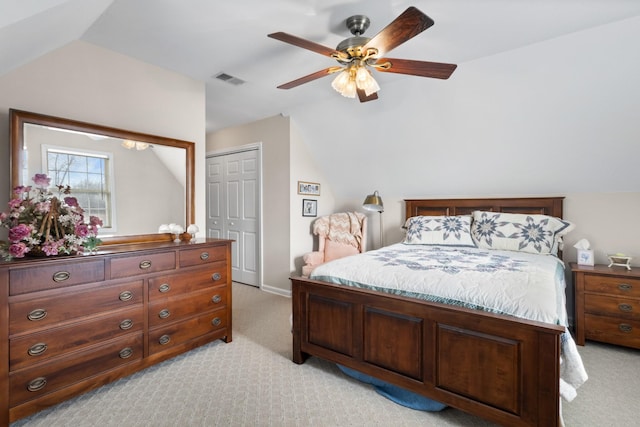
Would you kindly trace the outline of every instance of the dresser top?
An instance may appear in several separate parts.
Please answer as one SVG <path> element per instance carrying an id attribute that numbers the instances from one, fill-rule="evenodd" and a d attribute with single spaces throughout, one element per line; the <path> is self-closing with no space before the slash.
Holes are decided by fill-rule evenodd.
<path id="1" fill-rule="evenodd" d="M 193 248 L 200 246 L 214 246 L 230 244 L 234 240 L 209 238 L 202 238 L 192 242 L 187 242 L 161 241 L 104 245 L 99 247 L 97 252 L 93 254 L 83 253 L 77 255 L 44 257 L 27 257 L 5 261 L 0 259 L 0 267 L 5 266 L 19 265 L 23 263 L 46 263 L 50 261 L 67 261 L 79 259 L 88 259 L 98 257 L 102 255 L 112 255 L 125 254 L 130 252 L 154 251 L 171 249 L 172 250 L 183 250 Z"/>

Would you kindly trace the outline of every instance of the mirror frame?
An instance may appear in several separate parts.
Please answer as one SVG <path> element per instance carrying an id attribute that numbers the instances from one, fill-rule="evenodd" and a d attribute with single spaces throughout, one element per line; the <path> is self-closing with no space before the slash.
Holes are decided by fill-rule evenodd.
<path id="1" fill-rule="evenodd" d="M 195 196 L 194 191 L 195 163 L 195 144 L 191 142 L 116 128 L 58 117 L 14 109 L 10 109 L 10 169 L 11 191 L 20 184 L 19 179 L 19 172 L 21 168 L 21 158 L 20 153 L 24 146 L 24 124 L 32 124 L 53 127 L 123 139 L 127 139 L 159 145 L 181 148 L 186 150 L 186 166 L 185 211 L 185 226 L 195 223 Z M 149 242 L 154 241 L 172 241 L 172 236 L 168 233 L 160 233 L 156 234 L 147 234 L 123 236 L 116 236 L 101 238 L 103 241 L 102 245 Z"/>

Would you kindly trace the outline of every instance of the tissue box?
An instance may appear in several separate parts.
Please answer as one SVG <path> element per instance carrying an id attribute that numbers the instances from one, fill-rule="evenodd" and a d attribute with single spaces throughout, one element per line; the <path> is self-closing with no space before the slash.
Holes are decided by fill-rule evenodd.
<path id="1" fill-rule="evenodd" d="M 594 251 L 589 249 L 577 249 L 577 263 L 580 265 L 594 266 L 595 262 L 594 261 Z"/>

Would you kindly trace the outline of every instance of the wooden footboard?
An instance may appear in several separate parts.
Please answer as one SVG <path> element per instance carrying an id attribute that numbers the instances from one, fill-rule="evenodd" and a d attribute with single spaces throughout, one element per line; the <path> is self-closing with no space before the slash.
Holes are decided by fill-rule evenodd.
<path id="1" fill-rule="evenodd" d="M 417 300 L 371 291 L 341 286 L 303 278 L 292 278 L 293 314 L 293 361 L 299 364 L 312 355 L 349 367 L 496 423 L 512 426 L 555 426 L 559 424 L 560 409 L 559 384 L 560 336 L 565 329 L 557 326 Z"/>

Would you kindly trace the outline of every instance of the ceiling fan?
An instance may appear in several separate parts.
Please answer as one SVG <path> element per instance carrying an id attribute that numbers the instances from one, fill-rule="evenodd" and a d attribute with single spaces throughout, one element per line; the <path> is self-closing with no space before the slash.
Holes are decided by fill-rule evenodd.
<path id="1" fill-rule="evenodd" d="M 370 24 L 369 18 L 363 15 L 355 15 L 348 18 L 345 25 L 354 36 L 344 40 L 334 49 L 282 32 L 268 34 L 269 37 L 336 59 L 340 65 L 327 68 L 278 86 L 281 89 L 290 89 L 328 75 L 338 73 L 332 84 L 333 88 L 346 97 L 353 98 L 357 95 L 361 103 L 377 99 L 380 88 L 371 73 L 371 68 L 378 71 L 443 79 L 448 79 L 458 65 L 452 64 L 390 58 L 384 57 L 385 54 L 433 25 L 434 21 L 415 7 L 410 7 L 371 39 L 362 35 Z"/>

